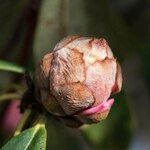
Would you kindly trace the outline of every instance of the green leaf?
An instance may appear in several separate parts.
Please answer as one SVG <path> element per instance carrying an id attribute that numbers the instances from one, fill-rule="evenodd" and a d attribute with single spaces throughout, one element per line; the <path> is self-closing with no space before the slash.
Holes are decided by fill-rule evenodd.
<path id="1" fill-rule="evenodd" d="M 46 142 L 47 132 L 45 128 L 45 125 L 41 124 L 37 124 L 35 127 L 28 129 L 24 131 L 18 135 L 12 138 L 7 144 L 2 147 L 2 150 L 15 150 L 13 149 L 20 150 L 45 150 L 46 148 Z"/>
<path id="2" fill-rule="evenodd" d="M 22 67 L 16 64 L 8 62 L 1 60 L 0 61 L 0 70 L 10 71 L 13 72 L 20 73 L 24 73 L 25 69 Z"/>

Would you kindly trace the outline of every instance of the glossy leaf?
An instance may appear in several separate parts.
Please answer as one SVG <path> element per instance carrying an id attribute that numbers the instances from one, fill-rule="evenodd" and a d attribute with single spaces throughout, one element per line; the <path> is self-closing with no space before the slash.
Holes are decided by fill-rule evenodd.
<path id="1" fill-rule="evenodd" d="M 46 141 L 47 133 L 44 125 L 40 124 L 37 124 L 35 127 L 28 129 L 24 131 L 18 135 L 12 138 L 7 144 L 2 147 L 2 150 L 15 150 L 13 149 L 20 150 L 45 150 L 46 148 Z"/>
<path id="2" fill-rule="evenodd" d="M 0 70 L 9 71 L 19 73 L 24 73 L 25 69 L 22 67 L 16 64 L 8 62 L 1 60 L 0 61 Z"/>

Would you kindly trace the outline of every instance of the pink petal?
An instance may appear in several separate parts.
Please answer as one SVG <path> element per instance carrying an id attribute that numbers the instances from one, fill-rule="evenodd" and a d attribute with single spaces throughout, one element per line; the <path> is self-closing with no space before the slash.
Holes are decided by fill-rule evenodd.
<path id="1" fill-rule="evenodd" d="M 110 109 L 114 102 L 114 99 L 111 99 L 107 100 L 108 101 L 102 103 L 97 106 L 87 109 L 81 112 L 80 115 L 91 115 L 97 113 L 101 113 L 105 111 Z"/>

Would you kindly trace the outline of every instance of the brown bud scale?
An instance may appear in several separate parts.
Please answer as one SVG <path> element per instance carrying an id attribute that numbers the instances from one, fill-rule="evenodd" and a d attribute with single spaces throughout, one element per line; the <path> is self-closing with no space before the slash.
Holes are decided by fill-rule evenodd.
<path id="1" fill-rule="evenodd" d="M 42 102 L 43 106 L 51 113 L 58 116 L 72 116 L 72 118 L 76 118 L 79 122 L 87 124 L 97 122 L 107 117 L 114 100 L 113 99 L 109 100 L 110 95 L 114 93 L 118 93 L 121 89 L 122 83 L 122 77 L 121 68 L 118 62 L 114 57 L 112 52 L 105 39 L 100 39 L 84 37 L 76 36 L 69 36 L 61 41 L 57 44 L 52 52 L 45 55 L 36 70 L 35 78 L 37 99 Z"/>

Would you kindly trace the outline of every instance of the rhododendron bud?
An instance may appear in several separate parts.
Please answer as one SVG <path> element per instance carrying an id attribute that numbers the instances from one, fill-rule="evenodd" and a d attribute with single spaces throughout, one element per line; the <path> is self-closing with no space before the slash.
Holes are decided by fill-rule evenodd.
<path id="1" fill-rule="evenodd" d="M 84 37 L 76 36 L 69 36 L 61 41 L 57 44 L 52 52 L 45 55 L 36 70 L 35 78 L 37 98 L 41 102 L 48 112 L 61 117 L 69 116 L 77 120 L 81 123 L 85 123 L 87 124 L 97 122 L 102 119 L 106 118 L 115 99 L 109 99 L 110 95 L 118 92 L 121 90 L 122 82 L 122 77 L 121 68 L 113 54 L 105 39 L 100 39 Z"/>

